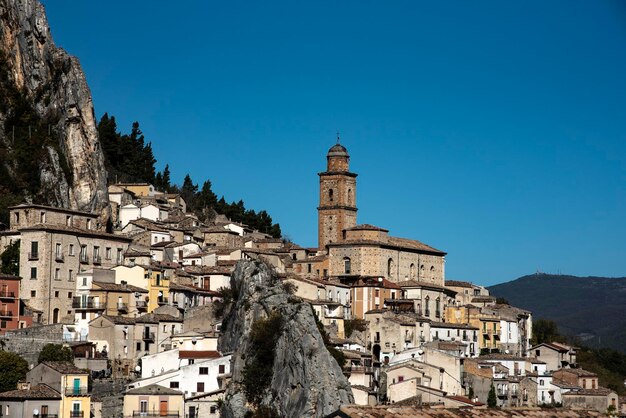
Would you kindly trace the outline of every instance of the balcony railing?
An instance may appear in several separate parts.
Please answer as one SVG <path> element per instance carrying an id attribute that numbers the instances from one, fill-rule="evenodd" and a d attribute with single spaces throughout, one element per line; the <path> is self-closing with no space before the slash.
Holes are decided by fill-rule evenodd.
<path id="1" fill-rule="evenodd" d="M 101 256 L 97 255 L 95 256 L 93 256 L 93 264 L 99 264 L 97 265 L 101 264 L 102 258 L 101 260 Z"/>
<path id="2" fill-rule="evenodd" d="M 65 395 L 68 396 L 87 396 L 88 394 L 88 387 L 76 387 L 70 386 L 72 387 L 66 387 L 65 390 Z"/>
<path id="3" fill-rule="evenodd" d="M 13 316 L 13 312 L 8 310 L 0 310 L 0 317 L 11 317 Z"/>
<path id="4" fill-rule="evenodd" d="M 39 418 L 58 418 L 58 414 L 41 414 L 37 416 L 34 415 L 34 417 Z"/>
<path id="5" fill-rule="evenodd" d="M 84 411 L 80 411 L 72 410 L 70 412 L 70 417 L 73 418 L 83 418 L 84 416 Z"/>
<path id="6" fill-rule="evenodd" d="M 125 303 L 117 303 L 117 310 L 121 312 L 128 312 L 128 305 Z"/>
<path id="7" fill-rule="evenodd" d="M 88 264 L 89 263 L 89 259 L 88 255 L 84 254 L 80 254 L 79 258 L 79 262 L 84 264 Z"/>
<path id="8" fill-rule="evenodd" d="M 147 302 L 145 301 L 136 301 L 136 306 L 138 310 L 146 310 L 147 308 Z"/>
<path id="9" fill-rule="evenodd" d="M 143 335 L 143 340 L 150 341 L 154 341 L 155 337 L 155 333 L 153 332 L 144 332 Z"/>
<path id="10" fill-rule="evenodd" d="M 132 417 L 136 417 L 178 417 L 180 416 L 179 411 L 173 410 L 169 411 L 133 411 Z"/>
<path id="11" fill-rule="evenodd" d="M 160 297 L 157 299 L 157 303 L 160 305 L 164 305 L 168 303 L 168 298 L 166 297 Z"/>
<path id="12" fill-rule="evenodd" d="M 373 373 L 373 367 L 369 366 L 347 366 L 342 369 L 345 371 L 359 373 L 357 372 L 364 373 Z"/>
<path id="13" fill-rule="evenodd" d="M 28 255 L 28 259 L 31 260 L 38 260 L 38 252 L 29 252 Z"/>
<path id="14" fill-rule="evenodd" d="M 60 253 L 56 253 L 55 256 L 55 260 L 58 262 L 64 262 L 65 258 L 64 259 L 64 254 Z"/>
<path id="15" fill-rule="evenodd" d="M 93 309 L 97 310 L 106 308 L 106 305 L 104 303 L 90 299 L 85 301 L 79 297 L 73 299 L 72 304 L 72 309 Z"/>
<path id="16" fill-rule="evenodd" d="M 0 298 L 10 299 L 14 299 L 15 298 L 15 294 L 13 291 L 3 290 L 5 291 L 0 291 Z"/>

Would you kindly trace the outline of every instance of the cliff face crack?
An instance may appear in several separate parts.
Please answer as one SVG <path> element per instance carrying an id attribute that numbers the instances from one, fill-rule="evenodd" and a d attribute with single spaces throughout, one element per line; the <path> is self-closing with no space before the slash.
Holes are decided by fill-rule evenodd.
<path id="1" fill-rule="evenodd" d="M 309 304 L 289 294 L 282 283 L 268 267 L 260 262 L 240 261 L 231 278 L 231 286 L 238 297 L 234 300 L 225 316 L 218 348 L 224 352 L 233 352 L 232 381 L 227 391 L 222 413 L 224 417 L 243 417 L 251 411 L 270 411 L 276 415 L 290 417 L 322 417 L 335 411 L 343 404 L 348 404 L 354 401 L 350 386 L 337 363 L 326 348 Z M 259 391 L 246 389 L 246 383 L 250 383 L 256 375 L 258 389 L 262 386 L 259 382 L 265 377 L 268 384 Z"/>

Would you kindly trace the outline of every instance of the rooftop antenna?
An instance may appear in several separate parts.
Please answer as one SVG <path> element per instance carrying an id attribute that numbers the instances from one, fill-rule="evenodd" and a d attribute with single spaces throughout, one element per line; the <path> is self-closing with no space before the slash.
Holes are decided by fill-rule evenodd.
<path id="1" fill-rule="evenodd" d="M 337 144 L 340 144 L 340 133 L 341 132 L 337 131 Z"/>

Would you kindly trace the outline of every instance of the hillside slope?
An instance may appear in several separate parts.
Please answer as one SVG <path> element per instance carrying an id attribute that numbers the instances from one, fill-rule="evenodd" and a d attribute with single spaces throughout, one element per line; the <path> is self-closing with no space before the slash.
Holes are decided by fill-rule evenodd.
<path id="1" fill-rule="evenodd" d="M 535 274 L 521 277 L 513 281 L 489 287 L 490 292 L 495 296 L 505 298 L 512 304 L 532 311 L 535 319 L 541 318 L 554 320 L 558 325 L 561 333 L 571 336 L 578 336 L 583 344 L 593 347 L 607 347 L 626 352 L 626 278 L 581 277 L 562 275 Z"/>

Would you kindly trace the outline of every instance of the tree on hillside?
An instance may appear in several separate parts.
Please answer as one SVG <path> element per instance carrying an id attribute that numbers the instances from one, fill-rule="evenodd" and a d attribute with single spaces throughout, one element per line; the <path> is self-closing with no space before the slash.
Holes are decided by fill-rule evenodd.
<path id="1" fill-rule="evenodd" d="M 189 174 L 187 174 L 184 179 L 183 184 L 180 190 L 180 194 L 185 201 L 189 210 L 194 211 L 196 210 L 195 203 L 195 198 L 198 191 L 198 185 L 194 184 Z"/>
<path id="2" fill-rule="evenodd" d="M 38 358 L 38 363 L 46 361 L 66 361 L 73 362 L 74 356 L 72 352 L 69 348 L 64 346 L 60 344 L 50 344 L 45 345 L 41 351 Z"/>
<path id="3" fill-rule="evenodd" d="M 17 276 L 19 275 L 19 266 L 20 240 L 16 240 L 6 248 L 4 252 L 0 256 L 0 272 L 6 274 Z"/>
<path id="4" fill-rule="evenodd" d="M 540 344 L 546 342 L 565 342 L 565 337 L 561 336 L 559 333 L 557 325 L 554 321 L 550 320 L 543 319 L 539 319 L 533 322 L 532 333 L 533 333 L 532 340 L 532 344 L 535 345 Z"/>
<path id="5" fill-rule="evenodd" d="M 24 379 L 29 369 L 27 361 L 15 353 L 4 351 L 0 351 L 0 377 L 0 392 L 15 390 L 19 381 Z"/>
<path id="6" fill-rule="evenodd" d="M 494 408 L 497 406 L 497 402 L 496 391 L 494 385 L 492 384 L 489 392 L 487 400 L 487 404 L 489 408 Z"/>

